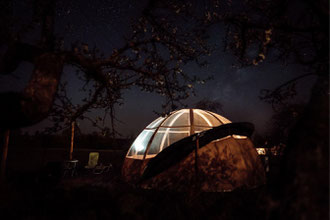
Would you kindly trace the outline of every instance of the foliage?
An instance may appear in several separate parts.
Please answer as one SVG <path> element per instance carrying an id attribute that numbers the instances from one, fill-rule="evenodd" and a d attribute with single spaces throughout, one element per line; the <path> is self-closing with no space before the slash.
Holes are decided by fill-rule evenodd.
<path id="1" fill-rule="evenodd" d="M 209 98 L 205 98 L 199 101 L 195 104 L 195 108 L 206 110 L 213 112 L 223 112 L 223 106 L 220 102 L 215 100 L 210 100 Z"/>
<path id="2" fill-rule="evenodd" d="M 328 50 L 329 46 L 329 24 L 328 20 L 329 12 L 328 10 L 329 2 L 321 0 L 315 1 L 310 0 L 298 1 L 289 1 L 283 0 L 267 1 L 243 0 L 225 1 L 212 0 L 205 4 L 206 13 L 205 15 L 210 24 L 221 22 L 225 24 L 226 28 L 226 36 L 224 39 L 225 49 L 233 52 L 241 66 L 259 65 L 267 59 L 273 61 L 281 61 L 285 65 L 289 63 L 304 66 L 303 72 L 297 74 L 298 76 L 286 82 L 274 89 L 265 89 L 261 91 L 260 99 L 272 104 L 274 108 L 287 104 L 289 99 L 296 95 L 296 90 L 295 85 L 297 81 L 305 77 L 312 75 L 323 78 L 327 81 L 329 58 Z"/>
<path id="3" fill-rule="evenodd" d="M 87 43 L 73 43 L 70 49 L 63 47 L 59 42 L 54 31 L 54 14 L 56 7 L 54 0 L 48 0 L 47 4 L 43 1 L 35 1 L 34 7 L 35 13 L 34 28 L 38 29 L 37 24 L 41 24 L 41 36 L 38 44 L 20 41 L 20 34 L 10 30 L 5 34 L 9 36 L 15 35 L 15 38 L 9 38 L 4 42 L 9 46 L 2 60 L 0 67 L 1 74 L 11 74 L 22 61 L 32 62 L 35 66 L 32 78 L 26 88 L 14 98 L 5 92 L 1 98 L 6 103 L 9 99 L 14 103 L 2 112 L 8 116 L 2 120 L 1 127 L 19 127 L 33 124 L 47 117 L 51 108 L 56 127 L 54 131 L 68 126 L 67 122 L 86 118 L 85 114 L 89 109 L 100 108 L 108 112 L 114 123 L 114 105 L 122 103 L 122 94 L 125 90 L 135 86 L 139 87 L 142 91 L 155 92 L 167 98 L 164 105 L 165 110 L 175 109 L 182 99 L 186 99 L 193 90 L 193 84 L 202 80 L 184 72 L 182 67 L 187 63 L 193 61 L 202 66 L 206 64 L 201 57 L 210 53 L 206 41 L 207 37 L 203 28 L 195 25 L 197 21 L 191 20 L 187 26 L 184 21 L 188 18 L 178 11 L 178 7 L 170 2 L 149 1 L 141 12 L 141 17 L 132 24 L 131 33 L 126 36 L 124 44 L 113 49 L 109 56 L 106 56 L 96 48 L 91 49 Z M 88 97 L 84 98 L 79 105 L 73 106 L 65 92 L 65 84 L 57 89 L 64 66 L 69 64 L 77 67 L 83 74 L 83 79 L 88 87 Z M 23 112 L 21 119 L 17 120 L 18 111 L 14 111 L 16 116 L 10 112 L 14 108 L 21 108 Z M 30 109 L 34 114 L 23 114 Z M 40 58 L 40 65 L 35 63 Z M 54 106 L 54 98 L 57 99 Z"/>
<path id="4" fill-rule="evenodd" d="M 283 144 L 287 144 L 288 137 L 291 129 L 295 126 L 296 122 L 301 118 L 303 111 L 304 108 L 306 104 L 302 103 L 295 103 L 289 105 L 283 106 L 273 115 L 270 121 L 271 127 L 268 135 L 270 140 L 269 140 L 273 146 L 274 145 L 282 143 Z"/>
<path id="5" fill-rule="evenodd" d="M 123 44 L 112 49 L 107 56 L 97 48 L 81 42 L 71 42 L 71 48 L 66 48 L 61 37 L 54 32 L 54 13 L 56 9 L 56 0 L 41 1 L 35 0 L 33 6 L 34 12 L 31 24 L 21 24 L 14 19 L 12 11 L 14 7 L 10 1 L 4 1 L 2 9 L 4 18 L 0 24 L 4 33 L 1 38 L 1 45 L 10 45 L 0 65 L 0 73 L 9 74 L 16 69 L 21 60 L 35 63 L 35 71 L 41 68 L 36 62 L 37 58 L 50 54 L 49 63 L 58 67 L 50 77 L 49 68 L 45 68 L 41 76 L 36 75 L 35 79 L 30 81 L 25 90 L 13 98 L 13 94 L 2 94 L 2 100 L 16 99 L 8 111 L 2 110 L 6 115 L 17 105 L 27 109 L 34 105 L 43 103 L 43 109 L 36 109 L 40 112 L 39 116 L 24 114 L 19 122 L 10 124 L 7 119 L 2 119 L 2 127 L 10 126 L 17 127 L 35 123 L 48 116 L 51 106 L 53 107 L 54 118 L 56 130 L 69 126 L 60 118 L 66 117 L 70 122 L 80 118 L 87 118 L 86 113 L 93 108 L 105 110 L 112 120 L 112 129 L 113 133 L 115 116 L 114 106 L 123 102 L 122 95 L 125 90 L 138 86 L 142 91 L 155 92 L 165 97 L 164 112 L 174 109 L 193 92 L 194 83 L 204 81 L 184 72 L 183 67 L 186 63 L 193 61 L 202 66 L 206 65 L 205 55 L 209 55 L 211 51 L 207 44 L 207 28 L 218 23 L 224 24 L 225 29 L 224 48 L 233 52 L 241 66 L 258 65 L 268 58 L 286 63 L 291 62 L 306 66 L 306 72 L 273 90 L 266 89 L 261 92 L 260 98 L 272 104 L 274 109 L 296 95 L 295 82 L 300 79 L 310 75 L 324 75 L 328 68 L 328 44 L 328 29 L 324 7 L 327 3 L 321 0 L 316 2 L 307 0 L 302 2 L 277 0 L 259 2 L 252 0 L 221 1 L 211 0 L 201 2 L 187 1 L 147 1 L 140 12 L 139 18 L 134 20 Z M 60 80 L 62 69 L 64 65 L 73 65 L 83 73 L 82 77 L 86 84 L 83 89 L 88 90 L 88 95 L 74 108 L 56 88 Z M 29 91 L 36 86 L 39 77 L 56 78 L 46 85 L 53 89 L 48 89 L 46 98 Z M 31 31 L 38 29 L 41 35 L 37 45 L 22 41 L 22 35 L 29 35 Z M 99 126 L 100 120 L 93 119 L 91 124 Z M 296 14 L 290 13 L 291 8 L 296 8 Z M 57 97 L 56 105 L 52 105 L 54 98 Z M 41 85 L 40 93 L 46 94 Z M 105 119 L 104 115 L 97 119 Z M 63 91 L 64 85 L 59 88 Z M 27 96 L 29 100 L 24 102 Z"/>

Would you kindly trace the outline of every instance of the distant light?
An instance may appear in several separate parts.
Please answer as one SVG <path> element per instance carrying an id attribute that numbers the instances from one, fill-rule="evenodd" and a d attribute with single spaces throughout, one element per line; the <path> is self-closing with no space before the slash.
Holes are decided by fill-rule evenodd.
<path id="1" fill-rule="evenodd" d="M 261 155 L 266 155 L 266 149 L 264 148 L 256 148 L 258 154 Z"/>

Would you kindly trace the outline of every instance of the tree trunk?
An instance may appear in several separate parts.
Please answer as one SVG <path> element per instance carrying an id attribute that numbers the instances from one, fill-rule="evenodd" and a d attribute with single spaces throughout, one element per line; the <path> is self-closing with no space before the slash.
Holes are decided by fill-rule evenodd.
<path id="1" fill-rule="evenodd" d="M 6 166 L 8 151 L 9 139 L 10 131 L 8 130 L 6 130 L 4 134 L 4 141 L 3 152 L 1 162 L 1 167 L 0 182 L 3 182 L 5 179 L 6 170 Z"/>
<path id="2" fill-rule="evenodd" d="M 63 58 L 55 54 L 47 53 L 36 58 L 34 62 L 35 68 L 28 84 L 22 93 L 12 93 L 14 92 L 0 94 L 0 103 L 5 104 L 0 109 L 0 128 L 8 129 L 9 128 L 16 128 L 35 124 L 46 118 L 51 108 L 58 85 L 62 71 L 64 62 Z"/>
<path id="3" fill-rule="evenodd" d="M 72 122 L 71 123 L 71 140 L 70 151 L 69 160 L 72 160 L 73 158 L 73 153 L 74 139 L 75 123 L 75 121 L 74 121 Z"/>
<path id="4" fill-rule="evenodd" d="M 328 73 L 320 75 L 312 90 L 311 97 L 309 102 L 302 116 L 290 133 L 282 171 L 286 178 L 283 178 L 282 187 L 283 192 L 281 204 L 280 215 L 282 219 L 329 219 L 329 88 Z"/>

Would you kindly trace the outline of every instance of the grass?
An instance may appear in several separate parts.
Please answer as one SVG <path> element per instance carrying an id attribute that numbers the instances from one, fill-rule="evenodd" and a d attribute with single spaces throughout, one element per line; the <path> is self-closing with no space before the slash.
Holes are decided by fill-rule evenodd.
<path id="1" fill-rule="evenodd" d="M 122 181 L 120 171 L 123 160 L 115 160 L 103 152 L 104 161 L 113 161 L 113 168 L 110 172 L 99 175 L 95 175 L 80 168 L 78 176 L 62 178 L 60 171 L 55 162 L 52 166 L 36 171 L 31 169 L 20 169 L 10 170 L 7 174 L 7 180 L 0 188 L 0 207 L 1 219 L 57 219 L 75 219 L 79 220 L 108 219 L 223 219 L 227 220 L 246 219 L 277 219 L 269 215 L 269 191 L 271 191 L 272 183 L 253 190 L 239 190 L 223 193 L 211 193 L 201 192 L 197 190 L 183 193 L 141 189 L 128 184 Z M 268 179 L 276 179 L 275 174 Z M 88 158 L 86 153 L 81 158 Z M 88 164 L 84 160 L 83 164 Z"/>
<path id="2" fill-rule="evenodd" d="M 1 192 L 0 210 L 5 219 L 112 219 L 223 219 L 264 219 L 264 208 L 262 204 L 265 198 L 265 188 L 261 188 L 248 191 L 236 191 L 228 193 L 209 193 L 194 191 L 183 193 L 146 190 L 134 187 L 123 182 L 120 177 L 119 171 L 99 175 L 87 174 L 74 177 L 70 177 L 58 179 L 50 178 L 41 178 L 41 175 L 36 173 L 18 173 L 10 177 L 6 184 L 2 185 Z"/>

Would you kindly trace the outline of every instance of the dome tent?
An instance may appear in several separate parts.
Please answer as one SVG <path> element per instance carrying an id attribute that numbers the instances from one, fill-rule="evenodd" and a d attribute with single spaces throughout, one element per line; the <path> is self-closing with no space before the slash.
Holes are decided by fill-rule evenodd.
<path id="1" fill-rule="evenodd" d="M 200 146 L 195 151 L 188 154 L 162 172 L 151 178 L 142 182 L 141 186 L 163 189 L 168 189 L 185 190 L 194 183 L 198 183 L 202 190 L 207 191 L 229 191 L 239 187 L 254 187 L 263 183 L 265 179 L 262 165 L 258 157 L 257 153 L 248 137 L 230 133 L 222 138 L 214 140 L 210 143 L 205 142 L 205 146 Z M 231 121 L 213 112 L 197 109 L 182 109 L 171 113 L 165 117 L 160 117 L 147 126 L 134 141 L 126 156 L 122 171 L 123 176 L 126 181 L 134 183 L 141 181 L 141 178 L 148 166 L 162 155 L 168 150 L 172 150 L 175 145 L 180 145 L 182 139 L 187 139 L 184 145 L 189 145 L 188 139 L 197 133 L 201 134 L 212 128 L 219 128 L 231 126 Z M 188 146 L 177 146 L 179 150 Z"/>

